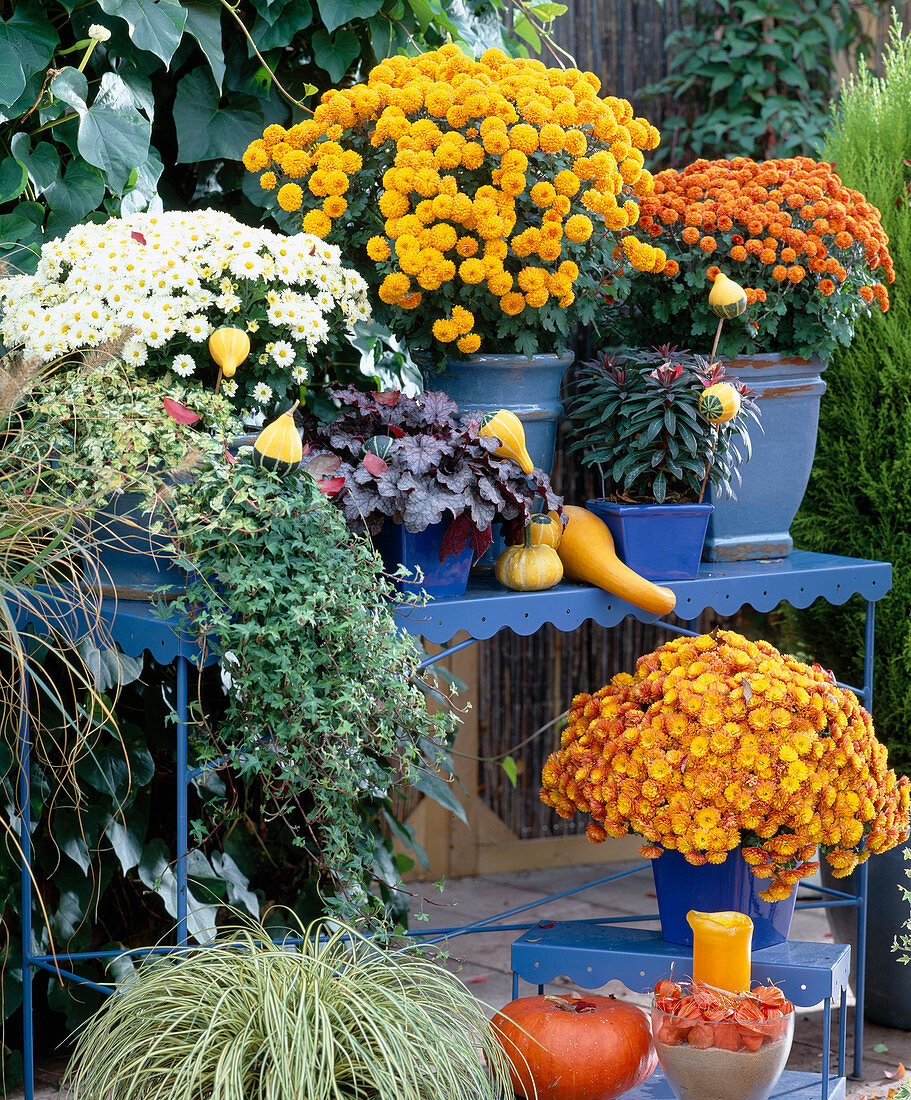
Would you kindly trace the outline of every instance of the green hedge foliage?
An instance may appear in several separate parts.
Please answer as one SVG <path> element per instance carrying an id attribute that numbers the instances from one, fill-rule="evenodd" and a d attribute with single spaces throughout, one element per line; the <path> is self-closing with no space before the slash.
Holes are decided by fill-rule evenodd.
<path id="1" fill-rule="evenodd" d="M 803 548 L 892 562 L 894 587 L 876 608 L 876 653 L 873 712 L 878 735 L 890 748 L 890 763 L 900 771 L 911 772 L 911 291 L 911 42 L 895 19 L 884 59 L 884 77 L 880 80 L 865 71 L 845 86 L 822 152 L 823 159 L 833 161 L 845 185 L 858 190 L 881 211 L 896 269 L 896 281 L 890 289 L 891 308 L 885 315 L 869 317 L 859 325 L 851 348 L 836 353 L 825 376 L 829 388 L 822 400 L 817 451 L 809 489 L 793 529 L 795 540 Z M 816 659 L 856 685 L 862 680 L 864 602 L 856 599 L 839 608 L 820 603 L 796 615 L 796 624 L 806 650 Z"/>

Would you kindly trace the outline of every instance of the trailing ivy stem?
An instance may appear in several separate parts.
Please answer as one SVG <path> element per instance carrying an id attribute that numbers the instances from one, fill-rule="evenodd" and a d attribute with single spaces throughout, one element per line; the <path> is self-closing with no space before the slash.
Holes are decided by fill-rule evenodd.
<path id="1" fill-rule="evenodd" d="M 703 502 L 705 492 L 713 460 L 717 442 L 719 437 L 719 429 L 717 425 L 714 426 L 711 451 L 708 458 L 697 504 Z"/>

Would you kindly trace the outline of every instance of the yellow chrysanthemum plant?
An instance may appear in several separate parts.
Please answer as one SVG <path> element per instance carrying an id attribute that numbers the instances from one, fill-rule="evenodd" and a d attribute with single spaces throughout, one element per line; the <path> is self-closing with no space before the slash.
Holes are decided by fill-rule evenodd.
<path id="1" fill-rule="evenodd" d="M 642 855 L 659 859 L 666 849 L 679 851 L 692 866 L 723 863 L 738 848 L 755 876 L 769 883 L 759 896 L 772 902 L 789 896 L 801 878 L 817 870 L 817 850 L 840 878 L 862 862 L 907 840 L 909 833 L 909 780 L 887 768 L 887 750 L 875 737 L 871 718 L 851 691 L 837 686 L 830 672 L 798 662 L 764 641 L 752 642 L 733 632 L 718 630 L 709 635 L 677 638 L 638 660 L 635 674 L 620 674 L 594 695 L 582 694 L 574 699 L 559 750 L 550 756 L 543 769 L 541 799 L 566 819 L 578 812 L 589 814 L 588 837 L 595 842 L 636 832 L 645 839 Z"/>
<path id="2" fill-rule="evenodd" d="M 553 69 L 536 60 L 508 58 L 501 50 L 488 50 L 476 61 L 451 44 L 416 57 L 392 56 L 371 70 L 366 83 L 325 93 L 310 120 L 285 128 L 273 124 L 244 152 L 243 163 L 270 195 L 280 224 L 337 243 L 374 291 L 376 316 L 415 349 L 429 349 L 437 359 L 481 353 L 553 351 L 576 322 L 589 320 L 605 276 L 625 270 L 662 271 L 665 253 L 630 233 L 639 216 L 638 199 L 654 189 L 643 155 L 658 144 L 659 132 L 619 97 L 600 98 L 598 77 L 575 69 Z"/>

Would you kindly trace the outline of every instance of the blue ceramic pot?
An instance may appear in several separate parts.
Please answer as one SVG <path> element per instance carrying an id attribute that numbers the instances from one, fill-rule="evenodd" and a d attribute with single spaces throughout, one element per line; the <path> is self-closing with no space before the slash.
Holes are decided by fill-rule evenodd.
<path id="1" fill-rule="evenodd" d="M 747 914 L 753 921 L 752 949 L 756 950 L 787 941 L 796 899 L 796 888 L 788 899 L 776 902 L 767 902 L 757 896 L 765 887 L 766 882 L 755 877 L 744 860 L 739 847 L 729 852 L 723 864 L 708 864 L 698 867 L 689 864 L 679 852 L 666 849 L 652 864 L 663 938 L 666 942 L 693 945 L 693 933 L 685 915 L 691 910 L 703 912 L 735 911 Z"/>
<path id="2" fill-rule="evenodd" d="M 586 508 L 605 522 L 614 540 L 616 552 L 623 563 L 640 575 L 652 581 L 694 579 L 698 574 L 706 530 L 713 509 L 711 504 L 684 503 L 660 505 L 654 504 L 620 504 L 604 499 L 586 501 Z"/>
<path id="3" fill-rule="evenodd" d="M 418 567 L 424 578 L 420 581 L 396 581 L 402 591 L 416 593 L 423 591 L 435 598 L 464 596 L 473 557 L 473 549 L 467 544 L 461 552 L 441 560 L 441 549 L 444 536 L 453 521 L 449 516 L 439 523 L 430 525 L 423 532 L 409 532 L 403 525 L 387 521 L 374 540 L 374 545 L 383 560 L 386 571 L 392 573 L 402 564 L 413 574 Z"/>
<path id="4" fill-rule="evenodd" d="M 150 531 L 151 516 L 142 510 L 146 499 L 143 494 L 128 492 L 110 495 L 89 522 L 83 554 L 89 561 L 92 574 L 97 570 L 102 594 L 132 600 L 173 597 L 186 591 L 189 574 L 175 563 L 171 541 L 165 534 Z M 167 524 L 167 515 L 157 515 L 156 519 Z"/>
<path id="5" fill-rule="evenodd" d="M 523 356 L 502 354 L 498 355 L 476 355 L 464 360 L 448 360 L 443 373 L 424 371 L 425 387 L 430 390 L 442 390 L 458 404 L 461 413 L 470 414 L 476 411 L 482 414 L 506 409 L 514 413 L 523 424 L 528 452 L 534 465 L 549 475 L 553 466 L 557 426 L 563 411 L 559 398 L 563 375 L 575 358 L 572 354 Z"/>
<path id="6" fill-rule="evenodd" d="M 806 359 L 775 354 L 765 354 L 725 362 L 726 373 L 745 383 L 756 394 L 760 410 L 762 430 L 754 426 L 751 431 L 752 457 L 741 467 L 742 485 L 734 486 L 737 500 L 713 500 L 715 509 L 708 526 L 704 554 L 707 561 L 731 561 L 786 557 L 794 545 L 788 532 L 806 491 L 815 453 L 820 399 L 827 386 L 820 376 L 827 365 L 818 358 Z"/>

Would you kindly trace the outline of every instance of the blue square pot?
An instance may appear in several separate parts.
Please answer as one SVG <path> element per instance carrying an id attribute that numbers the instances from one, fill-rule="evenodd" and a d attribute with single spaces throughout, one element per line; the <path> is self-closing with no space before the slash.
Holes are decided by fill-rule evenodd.
<path id="1" fill-rule="evenodd" d="M 422 581 L 395 581 L 402 592 L 418 593 L 422 591 L 435 598 L 464 596 L 474 552 L 468 543 L 459 554 L 447 556 L 443 561 L 440 556 L 443 538 L 453 521 L 448 517 L 439 523 L 431 525 L 421 532 L 410 532 L 403 525 L 387 521 L 373 541 L 387 572 L 394 573 L 400 564 L 413 573 L 419 567 L 423 576 Z"/>
<path id="2" fill-rule="evenodd" d="M 616 552 L 623 563 L 647 580 L 685 580 L 695 578 L 698 574 L 708 521 L 713 509 L 711 504 L 640 504 L 623 505 L 604 499 L 586 501 L 586 507 L 605 522 L 614 540 Z"/>

